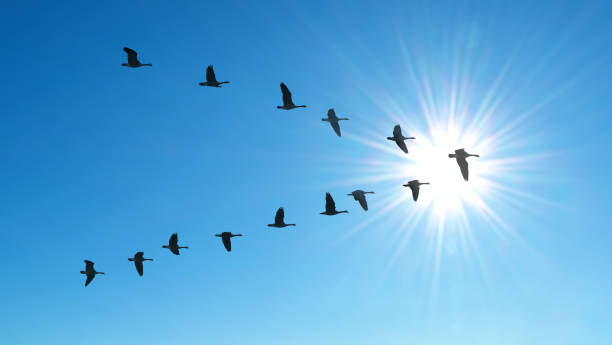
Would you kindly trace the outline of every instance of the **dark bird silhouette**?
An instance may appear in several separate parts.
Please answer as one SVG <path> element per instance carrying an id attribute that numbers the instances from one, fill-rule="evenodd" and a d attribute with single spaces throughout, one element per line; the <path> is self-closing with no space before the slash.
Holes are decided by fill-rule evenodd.
<path id="1" fill-rule="evenodd" d="M 468 181 L 469 174 L 468 165 L 466 158 L 471 156 L 476 157 L 481 157 L 478 155 L 474 154 L 470 154 L 465 151 L 465 149 L 461 148 L 462 149 L 457 149 L 454 154 L 448 154 L 449 158 L 455 158 L 460 168 L 463 177 L 465 181 Z"/>
<path id="2" fill-rule="evenodd" d="M 172 234 L 169 240 L 168 245 L 163 245 L 162 248 L 166 248 L 170 250 L 173 254 L 178 255 L 180 255 L 179 249 L 187 249 L 190 247 L 184 246 L 179 246 L 178 243 L 178 235 L 179 234 L 176 233 Z"/>
<path id="3" fill-rule="evenodd" d="M 277 106 L 278 109 L 290 110 L 292 109 L 301 107 L 306 108 L 306 105 L 301 105 L 297 106 L 293 103 L 292 99 L 292 95 L 288 88 L 285 84 L 281 82 L 280 86 L 282 93 L 283 105 L 281 106 Z"/>
<path id="4" fill-rule="evenodd" d="M 231 238 L 233 237 L 242 236 L 242 234 L 233 234 L 230 232 L 222 232 L 221 234 L 217 234 L 214 236 L 221 237 L 222 239 L 223 244 L 225 248 L 229 253 L 231 250 Z"/>
<path id="5" fill-rule="evenodd" d="M 341 213 L 348 213 L 348 210 L 338 211 L 336 209 L 335 203 L 330 193 L 328 193 L 330 192 L 326 193 L 326 200 L 325 211 L 320 213 L 320 214 L 324 215 L 328 215 L 330 216 L 335 215 Z"/>
<path id="6" fill-rule="evenodd" d="M 129 261 L 133 261 L 138 272 L 141 277 L 143 274 L 143 262 L 146 261 L 153 261 L 153 259 L 143 257 L 144 253 L 145 252 L 140 251 L 135 254 L 133 258 L 128 258 Z"/>
<path id="7" fill-rule="evenodd" d="M 225 84 L 230 82 L 228 81 L 218 82 L 215 75 L 214 70 L 212 65 L 207 66 L 206 75 L 206 82 L 200 82 L 199 85 L 204 86 L 217 87 L 221 87 L 221 84 Z"/>
<path id="8" fill-rule="evenodd" d="M 419 180 L 413 180 L 411 181 L 410 181 L 406 184 L 402 185 L 405 187 L 409 187 L 411 189 L 413 197 L 413 200 L 416 202 L 418 198 L 420 189 L 420 185 L 431 184 L 427 182 L 419 182 Z"/>
<path id="9" fill-rule="evenodd" d="M 143 66 L 152 66 L 152 64 L 142 64 L 137 58 L 137 52 L 127 47 L 124 47 L 123 50 L 127 53 L 128 63 L 123 63 L 122 66 L 130 67 L 135 68 Z"/>
<path id="10" fill-rule="evenodd" d="M 81 274 L 85 274 L 86 275 L 86 279 L 85 286 L 88 286 L 97 274 L 106 274 L 103 272 L 97 272 L 94 268 L 94 262 L 88 260 L 84 260 L 86 267 L 84 271 L 80 271 Z"/>
<path id="11" fill-rule="evenodd" d="M 296 226 L 296 224 L 286 224 L 284 221 L 284 211 L 283 207 L 280 207 L 277 211 L 275 216 L 275 220 L 273 224 L 268 224 L 268 227 L 272 227 L 281 228 L 289 226 Z"/>
<path id="12" fill-rule="evenodd" d="M 337 117 L 333 108 L 329 109 L 327 114 L 327 118 L 322 118 L 322 121 L 325 121 L 330 123 L 332 128 L 339 137 L 341 136 L 341 132 L 339 124 L 339 121 L 344 120 L 350 120 L 347 118 L 339 118 Z"/>
<path id="13" fill-rule="evenodd" d="M 404 153 L 408 153 L 408 150 L 405 143 L 405 140 L 410 139 L 416 139 L 413 137 L 404 137 L 402 134 L 401 128 L 399 124 L 394 127 L 393 133 L 393 137 L 387 137 L 388 140 L 395 141 L 397 145 Z"/>
<path id="14" fill-rule="evenodd" d="M 362 190 L 356 190 L 351 193 L 346 195 L 351 196 L 353 196 L 356 201 L 358 201 L 362 208 L 366 211 L 368 210 L 368 207 L 365 194 L 376 194 L 372 191 L 373 192 L 366 192 Z"/>

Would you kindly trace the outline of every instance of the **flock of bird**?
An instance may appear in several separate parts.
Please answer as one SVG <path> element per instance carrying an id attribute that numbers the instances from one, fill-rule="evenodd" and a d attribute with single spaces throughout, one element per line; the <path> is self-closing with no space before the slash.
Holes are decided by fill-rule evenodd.
<path id="1" fill-rule="evenodd" d="M 458 164 L 464 180 L 468 182 L 469 174 L 467 157 L 479 157 L 479 155 L 468 153 L 462 148 L 447 156 L 450 158 L 454 158 Z M 294 105 L 292 95 L 288 87 L 282 81 L 280 85 L 283 104 L 277 109 L 290 110 L 297 108 L 306 108 L 306 105 Z M 416 138 L 403 136 L 401 127 L 398 123 L 393 130 L 393 136 L 387 139 L 395 142 L 402 151 L 407 154 L 408 150 L 405 141 L 409 139 L 413 140 Z M 123 63 L 122 66 L 134 68 L 153 65 L 149 63 L 142 63 L 138 60 L 137 52 L 125 46 L 123 49 L 127 55 L 127 63 Z M 329 122 L 336 135 L 341 138 L 341 132 L 339 121 L 350 120 L 346 118 L 339 118 L 332 107 L 327 114 L 327 118 L 322 118 L 322 121 Z M 229 81 L 218 82 L 211 64 L 206 70 L 206 81 L 198 84 L 202 86 L 215 87 L 230 83 Z M 319 214 L 331 216 L 349 212 L 345 210 L 338 211 L 330 193 L 326 193 L 325 202 L 325 211 Z M 153 259 L 144 257 L 144 252 L 140 251 L 128 260 L 134 263 L 137 272 L 141 277 L 144 271 L 143 262 L 148 261 L 153 261 Z M 93 262 L 85 259 L 85 270 L 80 273 L 86 275 L 85 286 L 89 285 L 96 275 L 105 273 L 96 271 Z M 356 190 L 347 195 L 353 197 L 365 211 L 369 210 L 365 194 L 375 194 L 371 191 Z M 173 233 L 170 238 L 167 245 L 162 245 L 175 255 L 180 255 L 180 249 L 187 249 L 187 246 L 179 246 L 178 241 L 178 233 Z M 430 183 L 417 180 L 412 180 L 403 186 L 411 189 L 414 202 L 418 200 L 421 185 L 428 185 Z M 276 212 L 274 222 L 267 227 L 282 228 L 297 224 L 287 224 L 284 220 L 285 214 L 282 206 Z M 229 232 L 223 232 L 214 236 L 220 237 L 225 248 L 229 253 L 231 250 L 231 238 L 243 236 Z"/>

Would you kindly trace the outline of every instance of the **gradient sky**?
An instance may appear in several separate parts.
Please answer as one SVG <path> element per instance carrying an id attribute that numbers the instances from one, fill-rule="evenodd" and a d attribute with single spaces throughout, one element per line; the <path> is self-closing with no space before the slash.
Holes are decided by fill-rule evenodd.
<path id="1" fill-rule="evenodd" d="M 84 1 L 3 3 L 0 24 L 3 45 L 0 132 L 0 232 L 4 244 L 0 256 L 0 343 L 13 345 L 210 344 L 351 344 L 515 345 L 520 344 L 612 344 L 612 290 L 610 212 L 612 73 L 612 4 L 605 1 L 452 1 L 338 2 L 218 2 Z M 415 205 L 401 185 L 414 176 L 405 156 L 386 138 L 396 123 L 417 137 L 410 150 L 432 133 L 428 119 L 443 125 L 455 111 L 457 128 L 477 132 L 471 139 L 483 157 L 471 160 L 474 185 L 490 186 L 475 192 L 482 205 L 450 209 L 443 223 L 433 208 L 433 185 Z M 218 79 L 232 82 L 220 89 L 198 87 L 207 64 L 214 64 Z M 351 120 L 342 122 L 343 137 L 339 139 L 322 119 L 329 107 Z M 124 69 L 124 45 L 139 51 L 140 61 L 154 63 L 152 68 Z M 281 80 L 291 88 L 295 103 L 309 108 L 279 111 Z M 299 226 L 280 231 L 267 228 L 278 206 L 286 208 L 286 220 Z M 346 194 L 357 188 L 374 191 L 367 214 Z M 174 231 L 189 248 L 178 258 L 161 247 Z M 94 261 L 98 270 L 107 272 L 84 289 L 83 258 Z M 126 259 L 141 249 L 156 261 L 146 263 L 143 278 Z M 348 215 L 320 216 L 328 190 Z M 214 234 L 223 231 L 243 233 L 228 254 Z M 460 174 L 454 162 L 446 159 L 449 171 Z"/>

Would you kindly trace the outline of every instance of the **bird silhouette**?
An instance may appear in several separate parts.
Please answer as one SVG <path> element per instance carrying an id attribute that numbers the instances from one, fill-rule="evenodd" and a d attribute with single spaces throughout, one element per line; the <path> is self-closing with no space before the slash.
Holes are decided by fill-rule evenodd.
<path id="1" fill-rule="evenodd" d="M 268 227 L 272 227 L 281 228 L 289 226 L 296 226 L 296 224 L 286 224 L 284 221 L 284 211 L 283 207 L 280 207 L 277 211 L 275 217 L 275 222 L 272 224 L 268 224 Z"/>
<path id="2" fill-rule="evenodd" d="M 201 82 L 198 84 L 202 86 L 217 87 L 221 87 L 221 84 L 225 84 L 230 82 L 228 81 L 218 82 L 216 78 L 214 70 L 212 65 L 207 66 L 206 75 L 206 82 Z"/>
<path id="3" fill-rule="evenodd" d="M 348 213 L 348 210 L 338 211 L 336 209 L 335 203 L 330 193 L 328 191 L 326 194 L 326 200 L 325 211 L 320 213 L 320 214 L 324 215 L 328 215 L 330 216 L 335 215 L 341 213 Z"/>
<path id="4" fill-rule="evenodd" d="M 464 148 L 460 148 L 462 149 L 457 149 L 454 154 L 448 154 L 449 158 L 455 158 L 460 168 L 461 172 L 462 175 L 465 181 L 468 181 L 469 176 L 468 163 L 466 159 L 468 157 L 480 157 L 479 155 L 467 153 Z"/>
<path id="5" fill-rule="evenodd" d="M 229 253 L 231 250 L 231 238 L 233 237 L 242 236 L 242 234 L 233 234 L 230 232 L 222 232 L 221 234 L 217 234 L 214 236 L 221 237 L 222 239 L 223 244 L 225 248 Z"/>
<path id="6" fill-rule="evenodd" d="M 292 95 L 288 88 L 285 84 L 281 82 L 280 86 L 282 93 L 283 105 L 281 106 L 277 106 L 278 109 L 290 110 L 292 109 L 301 107 L 306 108 L 306 105 L 301 105 L 297 106 L 293 103 L 292 99 Z"/>
<path id="7" fill-rule="evenodd" d="M 416 202 L 418 198 L 420 189 L 420 185 L 431 184 L 427 182 L 419 182 L 419 180 L 412 180 L 402 186 L 407 187 L 408 187 L 412 190 L 413 200 Z"/>
<path id="8" fill-rule="evenodd" d="M 122 48 L 127 54 L 128 63 L 123 63 L 122 66 L 130 67 L 135 68 L 143 66 L 152 66 L 152 64 L 142 64 L 137 58 L 137 52 L 127 47 Z"/>
<path id="9" fill-rule="evenodd" d="M 330 109 L 329 109 L 327 114 L 327 118 L 322 118 L 322 121 L 325 121 L 330 123 L 337 136 L 341 137 L 341 132 L 339 124 L 339 121 L 344 120 L 350 120 L 347 118 L 339 118 L 337 117 L 333 108 L 332 108 Z"/>
<path id="10" fill-rule="evenodd" d="M 366 211 L 368 210 L 368 207 L 365 194 L 375 194 L 375 192 L 366 192 L 362 190 L 356 190 L 351 193 L 346 195 L 351 196 L 353 196 L 356 201 L 358 201 L 362 208 Z"/>
<path id="11" fill-rule="evenodd" d="M 401 128 L 399 124 L 394 127 L 393 133 L 393 137 L 387 137 L 388 140 L 395 141 L 397 145 L 404 153 L 408 153 L 408 150 L 405 143 L 405 140 L 410 139 L 416 139 L 413 137 L 404 137 L 402 134 Z"/>
<path id="12" fill-rule="evenodd" d="M 103 272 L 99 272 L 94 269 L 94 262 L 88 260 L 84 260 L 86 267 L 84 271 L 80 271 L 81 274 L 85 274 L 86 275 L 86 279 L 85 286 L 88 286 L 97 274 L 106 274 Z"/>
<path id="13" fill-rule="evenodd" d="M 190 247 L 184 246 L 179 246 L 178 243 L 178 235 L 179 234 L 176 233 L 172 234 L 169 240 L 168 245 L 163 245 L 162 248 L 166 248 L 170 250 L 173 254 L 178 255 L 180 255 L 179 249 L 187 249 Z"/>
<path id="14" fill-rule="evenodd" d="M 134 262 L 137 271 L 140 276 L 143 276 L 143 262 L 146 261 L 153 261 L 153 259 L 143 257 L 144 253 L 145 252 L 140 251 L 135 254 L 133 258 L 128 258 L 128 261 L 130 261 Z"/>

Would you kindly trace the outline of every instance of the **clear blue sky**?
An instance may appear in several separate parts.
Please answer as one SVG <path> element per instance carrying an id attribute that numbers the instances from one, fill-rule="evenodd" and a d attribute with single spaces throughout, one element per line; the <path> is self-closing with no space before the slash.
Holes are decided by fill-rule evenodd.
<path id="1" fill-rule="evenodd" d="M 515 345 L 520 344 L 612 344 L 612 290 L 610 212 L 612 73 L 612 4 L 605 1 L 539 1 L 253 2 L 66 1 L 5 3 L 0 14 L 2 82 L 0 86 L 0 232 L 3 244 L 0 254 L 0 343 L 13 345 L 210 344 L 351 344 Z M 433 179 L 437 176 L 414 176 L 420 144 L 447 138 L 433 135 L 429 124 L 447 125 L 453 112 L 458 131 L 474 130 L 471 139 L 452 142 L 483 156 L 471 160 L 472 181 L 453 181 L 477 198 L 457 203 L 431 184 L 416 205 L 401 184 L 412 178 Z M 416 138 L 407 157 L 386 139 L 396 122 Z M 198 87 L 207 64 L 214 64 L 219 79 L 232 81 L 221 89 Z M 308 109 L 278 110 L 281 80 L 291 88 L 296 104 L 308 104 Z M 343 137 L 339 139 L 322 119 L 329 107 L 351 120 L 342 122 Z M 141 61 L 153 63 L 153 68 L 125 69 L 123 46 L 138 50 Z M 174 231 L 189 248 L 178 258 L 160 247 Z M 267 229 L 277 207 L 285 206 L 286 220 L 299 226 L 281 231 Z M 346 194 L 357 188 L 374 191 L 367 214 Z M 92 259 L 105 274 L 84 288 L 83 259 Z M 321 216 L 326 191 L 332 192 L 339 208 L 351 212 L 333 217 Z M 156 261 L 146 263 L 143 278 L 126 259 L 141 249 Z M 214 234 L 225 230 L 243 234 L 227 254 Z M 444 158 L 431 172 L 459 173 L 454 161 Z M 446 210 L 443 223 L 436 204 Z"/>

